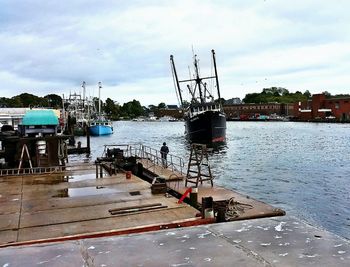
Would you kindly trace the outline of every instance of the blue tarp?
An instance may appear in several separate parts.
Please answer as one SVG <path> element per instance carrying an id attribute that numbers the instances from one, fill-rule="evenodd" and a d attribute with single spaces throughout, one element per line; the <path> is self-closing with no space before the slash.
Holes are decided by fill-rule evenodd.
<path id="1" fill-rule="evenodd" d="M 24 116 L 22 121 L 22 125 L 28 126 L 35 125 L 58 125 L 59 123 L 58 119 L 54 112 L 51 110 L 28 110 Z"/>

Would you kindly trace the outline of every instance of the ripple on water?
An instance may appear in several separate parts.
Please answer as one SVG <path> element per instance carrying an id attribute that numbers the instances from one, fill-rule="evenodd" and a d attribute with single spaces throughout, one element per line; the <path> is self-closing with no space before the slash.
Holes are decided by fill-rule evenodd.
<path id="1" fill-rule="evenodd" d="M 227 122 L 227 142 L 225 146 L 219 148 L 209 155 L 212 170 L 215 176 L 216 182 L 268 203 L 278 203 L 291 214 L 302 218 L 312 223 L 350 239 L 349 223 L 350 211 L 347 207 L 350 199 L 350 184 L 347 177 L 350 172 L 350 141 L 349 134 L 350 124 L 321 124 L 286 122 Z M 139 123 L 124 121 L 119 121 L 114 123 L 115 134 L 105 138 L 92 138 L 92 152 L 91 161 L 102 155 L 104 144 L 119 143 L 140 143 L 159 149 L 163 141 L 167 141 L 170 152 L 187 159 L 189 155 L 189 145 L 184 136 L 184 122 L 167 122 Z M 85 138 L 80 138 L 84 145 Z"/>

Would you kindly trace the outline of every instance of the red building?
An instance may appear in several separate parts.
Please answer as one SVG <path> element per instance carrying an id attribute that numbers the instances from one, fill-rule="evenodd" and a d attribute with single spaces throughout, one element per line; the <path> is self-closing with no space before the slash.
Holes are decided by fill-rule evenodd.
<path id="1" fill-rule="evenodd" d="M 224 109 L 226 116 L 228 120 L 233 119 L 250 119 L 260 115 L 269 116 L 273 114 L 280 116 L 294 117 L 294 104 L 268 103 L 258 103 L 256 104 L 250 103 L 248 104 L 228 104 L 224 105 Z"/>
<path id="2" fill-rule="evenodd" d="M 297 103 L 294 104 L 294 113 L 297 120 L 304 121 L 327 121 L 350 122 L 350 97 L 346 97 L 340 98 L 336 97 L 330 98 L 326 98 L 326 94 L 314 94 L 311 100 L 306 101 Z"/>

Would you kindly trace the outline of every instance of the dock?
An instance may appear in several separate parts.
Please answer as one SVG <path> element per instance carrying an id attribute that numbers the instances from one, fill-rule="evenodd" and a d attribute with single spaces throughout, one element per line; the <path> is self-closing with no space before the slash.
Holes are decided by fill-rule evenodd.
<path id="1" fill-rule="evenodd" d="M 50 168 L 47 172 L 41 173 L 19 172 L 12 175 L 4 175 L 0 177 L 0 247 L 12 245 L 18 245 L 56 241 L 72 240 L 81 238 L 125 234 L 150 231 L 168 228 L 206 224 L 215 222 L 214 216 L 207 218 L 201 214 L 201 199 L 211 196 L 215 202 L 233 199 L 244 208 L 231 220 L 237 220 L 284 215 L 283 211 L 264 203 L 223 188 L 204 183 L 198 186 L 198 194 L 196 203 L 189 203 L 190 196 L 183 196 L 189 190 L 185 185 L 183 171 L 175 161 L 175 157 L 169 159 L 169 166 L 165 167 L 147 153 L 147 148 L 142 147 L 144 157 L 138 157 L 134 165 L 141 166 L 142 173 L 136 169 L 137 176 L 121 168 L 113 170 L 107 168 L 115 163 L 101 161 L 95 165 L 90 163 L 72 163 L 64 168 L 55 169 Z M 160 177 L 165 180 L 165 185 L 155 190 L 153 185 L 145 180 L 145 174 L 150 174 L 154 177 Z M 130 156 L 133 150 L 129 147 L 123 154 Z M 184 202 L 178 201 L 182 195 Z M 157 157 L 156 153 L 151 154 Z"/>
<path id="2" fill-rule="evenodd" d="M 177 199 L 169 195 L 151 194 L 150 184 L 133 175 L 127 180 L 125 173 L 120 173 L 110 176 L 103 172 L 103 178 L 96 179 L 95 168 L 92 164 L 79 165 L 68 166 L 64 172 L 60 173 L 8 176 L 0 177 L 0 247 L 12 244 L 26 244 L 46 241 L 72 239 L 88 235 L 93 236 L 124 233 L 160 228 L 175 225 L 200 223 L 201 218 L 196 217 L 197 210 L 186 204 L 177 204 Z M 119 210 L 118 214 L 112 212 Z"/>
<path id="3" fill-rule="evenodd" d="M 328 232 L 311 226 L 293 217 L 285 217 L 267 218 L 245 221 L 237 221 L 158 231 L 118 236 L 103 237 L 25 246 L 10 247 L 0 249 L 0 266 L 147 266 L 218 266 L 267 267 L 304 266 L 319 266 L 348 267 L 350 263 L 350 245 L 349 240 L 345 240 Z"/>
<path id="4" fill-rule="evenodd" d="M 239 193 L 214 185 L 209 181 L 199 182 L 196 192 L 196 202 L 188 193 L 190 187 L 186 184 L 185 163 L 175 156 L 170 156 L 166 165 L 162 164 L 158 154 L 144 147 L 135 149 L 129 147 L 122 152 L 125 157 L 119 158 L 121 151 L 114 151 L 116 156 L 113 160 L 98 159 L 94 164 L 73 162 L 63 168 L 42 169 L 42 173 L 14 172 L 10 175 L 3 170 L 0 175 L 0 266 L 78 266 L 115 266 L 117 261 L 120 266 L 304 266 L 350 266 L 350 241 L 289 216 L 284 216 L 284 211 Z M 216 203 L 234 204 L 233 215 L 226 222 L 218 223 L 218 213 L 213 217 L 203 216 L 202 201 L 209 197 Z M 154 190 L 154 182 L 158 179 L 162 180 L 166 189 Z M 132 166 L 128 160 L 134 161 Z M 125 169 L 120 167 L 123 162 Z"/>

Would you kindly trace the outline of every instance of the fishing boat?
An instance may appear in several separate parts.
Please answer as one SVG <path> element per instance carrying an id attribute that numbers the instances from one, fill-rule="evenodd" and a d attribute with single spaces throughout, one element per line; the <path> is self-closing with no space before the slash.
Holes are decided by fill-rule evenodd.
<path id="1" fill-rule="evenodd" d="M 113 127 L 111 121 L 106 119 L 101 113 L 101 107 L 100 94 L 102 86 L 100 81 L 99 83 L 99 88 L 98 107 L 98 113 L 96 117 L 91 120 L 90 125 L 90 129 L 89 127 L 90 134 L 94 136 L 109 135 L 113 133 Z"/>
<path id="2" fill-rule="evenodd" d="M 68 115 L 66 127 L 66 132 L 75 136 L 82 136 L 86 135 L 86 130 L 90 125 L 91 115 L 96 113 L 93 100 L 86 97 L 86 84 L 83 80 L 82 86 L 83 92 L 83 96 L 79 93 L 74 93 L 69 95 L 67 99 L 63 98 L 63 105 Z"/>
<path id="3" fill-rule="evenodd" d="M 173 55 L 170 56 L 170 61 L 177 94 L 178 94 L 181 106 L 184 111 L 185 129 L 186 135 L 190 142 L 205 143 L 211 143 L 224 142 L 226 139 L 226 117 L 222 106 L 220 94 L 219 83 L 216 65 L 215 51 L 212 49 L 212 58 L 214 70 L 214 74 L 208 77 L 200 77 L 197 55 L 193 55 L 194 63 L 194 74 L 190 75 L 190 79 L 183 80 L 179 80 L 176 70 Z M 183 92 L 180 85 L 187 82 L 187 90 L 191 98 L 189 104 L 186 108 L 186 101 L 184 101 L 182 96 Z M 211 80 L 214 88 L 209 88 L 208 84 L 203 80 Z M 214 99 L 213 89 L 216 87 L 217 99 Z"/>

